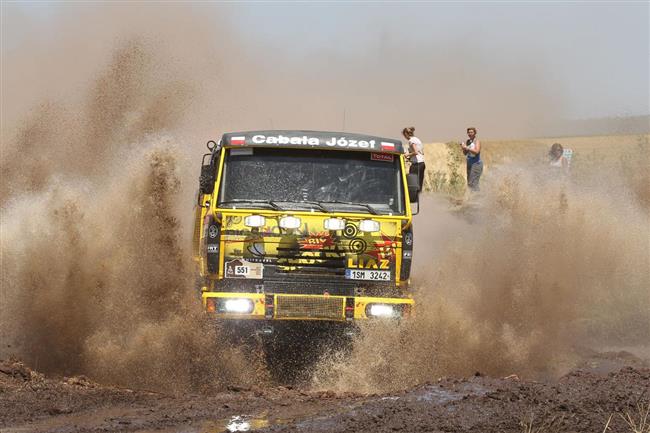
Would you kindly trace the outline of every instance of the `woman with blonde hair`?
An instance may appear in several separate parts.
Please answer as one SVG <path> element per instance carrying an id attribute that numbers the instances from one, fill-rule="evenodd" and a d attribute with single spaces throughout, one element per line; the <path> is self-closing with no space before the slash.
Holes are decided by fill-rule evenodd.
<path id="1" fill-rule="evenodd" d="M 408 150 L 405 156 L 412 162 L 409 170 L 409 174 L 417 174 L 419 183 L 419 190 L 422 192 L 425 169 L 425 162 L 423 145 L 420 139 L 414 136 L 415 128 L 413 127 L 405 127 L 402 132 L 405 138 L 408 142 Z"/>

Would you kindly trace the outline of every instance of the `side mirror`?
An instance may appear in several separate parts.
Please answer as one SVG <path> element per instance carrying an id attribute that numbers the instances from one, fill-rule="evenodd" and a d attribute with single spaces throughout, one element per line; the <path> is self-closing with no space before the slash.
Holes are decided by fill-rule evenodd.
<path id="1" fill-rule="evenodd" d="M 216 169 L 212 162 L 211 154 L 205 154 L 203 157 L 200 176 L 199 181 L 199 189 L 201 194 L 212 194 L 214 188 L 214 184 L 216 176 Z M 206 157 L 210 157 L 209 161 L 206 164 Z"/>
<path id="2" fill-rule="evenodd" d="M 206 145 L 209 151 L 211 152 L 217 147 L 217 143 L 213 140 L 211 140 L 207 142 Z"/>
<path id="3" fill-rule="evenodd" d="M 212 165 L 201 166 L 201 172 L 199 180 L 200 190 L 202 194 L 212 194 L 214 190 L 215 175 L 214 168 Z"/>
<path id="4" fill-rule="evenodd" d="M 407 174 L 407 186 L 410 200 L 410 204 L 416 204 L 417 206 L 415 211 L 412 211 L 412 214 L 419 214 L 419 179 L 417 174 L 413 173 L 414 174 Z"/>
<path id="5" fill-rule="evenodd" d="M 410 202 L 415 203 L 419 201 L 419 196 L 418 198 L 419 190 L 419 179 L 417 174 L 413 173 L 414 174 L 407 174 L 407 185 L 409 194 Z"/>

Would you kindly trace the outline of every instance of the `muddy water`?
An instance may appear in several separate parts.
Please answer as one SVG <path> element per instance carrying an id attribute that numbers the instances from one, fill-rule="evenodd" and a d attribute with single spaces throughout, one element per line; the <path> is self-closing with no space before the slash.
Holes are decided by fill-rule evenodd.
<path id="1" fill-rule="evenodd" d="M 111 62 L 97 77 L 80 109 L 74 115 L 47 103 L 25 118 L 2 157 L 3 180 L 0 195 L 2 202 L 2 302 L 0 306 L 0 330 L 3 336 L 0 357 L 15 355 L 48 374 L 85 374 L 107 383 L 171 391 L 215 389 L 225 382 L 247 383 L 258 367 L 249 364 L 237 348 L 216 346 L 218 339 L 214 328 L 203 323 L 189 255 L 189 232 L 181 225 L 185 214 L 190 214 L 195 175 L 184 171 L 184 151 L 173 131 L 180 115 L 172 107 L 191 97 L 191 92 L 177 91 L 173 98 L 165 97 L 170 86 L 155 71 L 149 51 L 139 42 L 127 42 L 113 53 Z"/>
<path id="2" fill-rule="evenodd" d="M 283 424 L 286 420 L 280 420 L 268 419 L 263 416 L 235 415 L 227 418 L 205 421 L 188 426 L 178 427 L 174 427 L 162 430 L 163 433 L 227 433 L 255 431 L 269 427 Z M 151 430 L 141 430 L 137 433 L 149 433 L 154 432 Z"/>
<path id="3" fill-rule="evenodd" d="M 343 419 L 361 415 L 365 417 L 376 417 L 382 415 L 385 405 L 389 405 L 393 402 L 403 405 L 417 405 L 422 404 L 436 406 L 442 406 L 448 403 L 461 400 L 470 396 L 481 397 L 488 393 L 490 389 L 478 383 L 466 382 L 452 389 L 448 389 L 437 385 L 426 385 L 398 395 L 377 396 L 353 403 L 340 408 L 331 408 L 325 411 L 304 412 L 290 418 L 275 418 L 270 415 L 268 410 L 252 415 L 234 415 L 227 418 L 208 420 L 188 426 L 168 428 L 162 431 L 169 433 L 226 433 L 262 430 L 273 427 L 282 428 L 286 427 L 300 431 L 333 431 L 340 427 Z M 148 433 L 152 430 L 142 430 L 138 433 Z"/>
<path id="4" fill-rule="evenodd" d="M 636 200 L 633 191 L 611 190 L 608 185 L 613 179 L 604 179 L 602 184 L 580 185 L 576 182 L 548 179 L 548 174 L 529 168 L 519 170 L 505 167 L 493 171 L 482 192 L 460 207 L 452 209 L 445 201 L 426 199 L 422 212 L 415 220 L 415 296 L 418 301 L 415 320 L 396 327 L 370 323 L 363 328 L 350 357 L 331 352 L 324 358 L 314 377 L 315 388 L 376 392 L 398 389 L 447 375 L 470 375 L 476 372 L 498 377 L 513 374 L 536 379 L 556 378 L 576 366 L 589 350 L 614 344 L 640 348 L 647 347 L 650 330 L 650 273 L 643 271 L 650 268 L 650 222 L 648 210 Z"/>

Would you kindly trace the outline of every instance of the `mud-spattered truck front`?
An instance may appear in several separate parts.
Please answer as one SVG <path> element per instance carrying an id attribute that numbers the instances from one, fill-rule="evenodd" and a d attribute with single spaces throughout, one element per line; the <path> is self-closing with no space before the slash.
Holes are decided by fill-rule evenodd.
<path id="1" fill-rule="evenodd" d="M 364 319 L 402 318 L 410 315 L 414 303 L 408 290 L 413 247 L 411 202 L 417 202 L 417 178 L 406 174 L 402 143 L 398 140 L 351 133 L 306 131 L 250 131 L 224 134 L 219 143 L 208 142 L 210 153 L 204 154 L 196 206 L 193 248 L 198 270 L 202 299 L 206 312 L 222 319 L 249 319 L 260 324 L 270 324 L 290 320 L 348 322 Z"/>

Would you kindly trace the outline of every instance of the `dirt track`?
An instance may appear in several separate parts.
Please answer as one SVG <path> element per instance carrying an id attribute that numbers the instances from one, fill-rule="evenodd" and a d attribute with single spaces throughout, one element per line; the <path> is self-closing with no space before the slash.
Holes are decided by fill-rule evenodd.
<path id="1" fill-rule="evenodd" d="M 468 378 L 445 378 L 404 391 L 380 395 L 322 392 L 282 386 L 264 388 L 229 386 L 227 391 L 208 395 L 172 395 L 104 386 L 80 377 L 58 379 L 48 378 L 15 361 L 0 362 L 0 432 L 86 432 L 115 431 L 216 432 L 236 431 L 363 432 L 403 431 L 450 432 L 470 431 L 485 432 L 526 432 L 527 425 L 547 431 L 578 432 L 602 432 L 612 414 L 608 432 L 631 431 L 619 414 L 638 415 L 638 403 L 646 403 L 650 397 L 650 369 L 646 363 L 626 352 L 594 354 L 584 366 L 555 381 L 545 383 L 520 380 L 516 377 L 496 379 L 478 375 Z"/>

